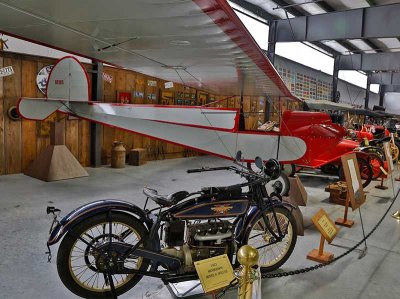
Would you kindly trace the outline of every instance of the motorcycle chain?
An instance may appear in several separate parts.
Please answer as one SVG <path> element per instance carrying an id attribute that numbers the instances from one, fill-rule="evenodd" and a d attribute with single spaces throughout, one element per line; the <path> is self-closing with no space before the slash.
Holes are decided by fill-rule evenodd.
<path id="1" fill-rule="evenodd" d="M 398 189 L 397 193 L 386 211 L 377 223 L 365 237 L 352 247 L 340 255 L 334 258 L 330 261 L 326 263 L 295 270 L 291 271 L 282 272 L 276 273 L 265 273 L 261 275 L 261 279 L 268 278 L 273 278 L 286 277 L 306 273 L 322 268 L 326 266 L 330 265 L 346 256 L 353 251 L 369 238 L 373 234 L 383 221 L 396 201 L 400 192 Z M 216 298 L 222 298 L 229 289 L 237 285 L 238 283 L 236 277 L 229 285 L 216 295 Z M 235 281 L 236 280 L 236 284 L 233 284 Z"/>

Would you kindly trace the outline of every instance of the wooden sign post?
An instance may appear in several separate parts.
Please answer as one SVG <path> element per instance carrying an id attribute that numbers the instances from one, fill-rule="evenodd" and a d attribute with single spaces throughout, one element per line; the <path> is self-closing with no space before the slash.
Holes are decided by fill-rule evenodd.
<path id="1" fill-rule="evenodd" d="M 320 209 L 319 212 L 312 217 L 312 221 L 319 231 L 321 233 L 320 244 L 318 249 L 314 249 L 307 255 L 307 259 L 322 263 L 326 263 L 332 260 L 334 256 L 333 253 L 328 252 L 324 252 L 324 244 L 326 239 L 330 245 L 337 234 L 338 230 L 334 223 L 323 209 Z"/>
<path id="2" fill-rule="evenodd" d="M 347 191 L 345 205 L 344 218 L 338 218 L 335 222 L 335 224 L 347 227 L 353 227 L 354 221 L 347 219 L 348 215 L 348 210 L 350 203 L 353 211 L 362 205 L 365 201 L 366 197 L 364 193 L 362 184 L 361 177 L 358 165 L 356 155 L 353 153 L 341 157 L 343 169 L 347 186 Z"/>
<path id="3" fill-rule="evenodd" d="M 392 156 L 389 143 L 387 142 L 386 141 L 383 145 L 385 156 L 387 168 L 387 171 L 381 167 L 382 172 L 388 177 L 392 172 L 394 169 L 393 159 Z M 375 186 L 375 188 L 379 189 L 384 190 L 388 189 L 388 187 L 383 185 L 384 181 L 384 177 L 382 175 L 381 180 L 381 184 Z"/>

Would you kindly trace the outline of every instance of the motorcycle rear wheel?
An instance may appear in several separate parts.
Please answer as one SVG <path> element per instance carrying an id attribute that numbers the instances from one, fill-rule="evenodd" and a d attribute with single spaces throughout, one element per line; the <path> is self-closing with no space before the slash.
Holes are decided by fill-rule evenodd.
<path id="1" fill-rule="evenodd" d="M 73 233 L 68 233 L 61 242 L 57 257 L 57 267 L 60 278 L 65 286 L 72 292 L 78 296 L 85 298 L 112 298 L 110 284 L 101 267 L 101 255 L 96 252 L 89 246 L 82 241 L 81 238 L 96 248 L 107 246 L 109 238 L 109 223 L 107 218 L 107 214 L 98 214 L 83 221 L 73 228 Z M 122 242 L 126 244 L 134 245 L 148 233 L 146 229 L 135 217 L 125 214 L 116 212 L 112 214 L 112 242 Z M 141 280 L 142 276 L 134 274 L 117 274 L 112 275 L 116 293 L 118 296 L 126 292 L 132 288 Z M 134 268 L 145 271 L 149 265 L 149 261 L 145 259 L 132 256 L 124 261 L 124 267 L 129 268 Z M 116 253 L 112 253 L 116 255 L 113 259 L 117 260 Z"/>
<path id="2" fill-rule="evenodd" d="M 247 240 L 247 244 L 256 248 L 259 253 L 259 266 L 262 272 L 269 272 L 277 269 L 285 263 L 293 251 L 297 240 L 297 227 L 296 222 L 291 212 L 287 209 L 283 207 L 274 208 L 278 220 L 279 226 L 284 235 L 283 240 L 275 244 L 267 245 L 273 241 L 274 241 L 271 233 L 266 228 L 264 220 L 261 214 L 259 216 L 251 227 Z M 276 222 L 271 209 L 265 213 L 271 227 L 276 234 L 278 234 Z"/>

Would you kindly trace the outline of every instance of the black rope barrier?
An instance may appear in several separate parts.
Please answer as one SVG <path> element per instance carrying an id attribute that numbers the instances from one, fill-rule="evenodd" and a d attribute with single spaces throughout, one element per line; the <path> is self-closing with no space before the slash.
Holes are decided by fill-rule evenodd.
<path id="1" fill-rule="evenodd" d="M 392 199 L 391 198 L 391 203 L 383 215 L 376 224 L 367 235 L 356 244 L 340 255 L 334 258 L 328 262 L 323 264 L 319 264 L 312 266 L 300 269 L 290 271 L 275 273 L 263 273 L 260 278 L 271 278 L 286 277 L 310 272 L 330 265 L 346 256 L 350 253 L 356 249 L 372 235 L 380 225 L 385 218 L 396 201 L 400 192 L 400 188 Z M 235 280 L 231 282 L 231 284 L 216 295 L 216 298 L 222 298 L 226 292 L 231 288 L 237 285 L 237 280 L 235 277 Z"/>

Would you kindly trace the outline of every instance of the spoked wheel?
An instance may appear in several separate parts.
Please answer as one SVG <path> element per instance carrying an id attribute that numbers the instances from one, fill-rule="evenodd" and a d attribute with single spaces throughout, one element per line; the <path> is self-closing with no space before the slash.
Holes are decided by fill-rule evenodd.
<path id="1" fill-rule="evenodd" d="M 399 149 L 397 145 L 392 143 L 390 143 L 390 149 L 393 161 L 397 161 L 399 157 Z"/>
<path id="2" fill-rule="evenodd" d="M 111 298 L 111 293 L 110 281 L 107 273 L 107 269 L 114 271 L 126 269 L 132 269 L 147 270 L 149 264 L 148 260 L 131 255 L 125 258 L 121 256 L 126 252 L 126 250 L 137 243 L 147 232 L 144 226 L 132 216 L 125 214 L 114 212 L 111 217 L 111 226 L 106 214 L 100 214 L 87 219 L 79 224 L 70 232 L 66 235 L 61 243 L 58 253 L 57 260 L 57 266 L 59 275 L 63 283 L 70 291 L 79 296 L 85 298 Z M 121 295 L 136 285 L 143 276 L 132 274 L 114 274 L 111 275 L 117 295 Z"/>
<path id="3" fill-rule="evenodd" d="M 371 166 L 367 160 L 363 158 L 359 157 L 357 157 L 358 164 L 363 188 L 367 187 L 370 183 L 372 180 L 373 174 L 373 170 Z M 345 180 L 343 169 L 341 165 L 339 172 L 339 179 L 343 181 Z"/>
<path id="4" fill-rule="evenodd" d="M 384 163 L 382 158 L 377 154 L 373 153 L 370 153 L 368 156 L 368 160 L 370 165 L 372 168 L 372 179 L 374 180 L 379 178 L 382 174 L 382 168 L 384 167 Z"/>
<path id="5" fill-rule="evenodd" d="M 290 256 L 295 246 L 297 239 L 297 226 L 294 217 L 288 209 L 282 207 L 278 207 L 274 209 L 277 217 L 280 229 L 284 236 L 280 242 L 276 242 L 275 238 L 266 227 L 264 220 L 261 214 L 250 229 L 250 231 L 248 235 L 247 244 L 256 248 L 259 253 L 259 264 L 262 272 L 268 272 L 279 268 L 283 264 L 285 263 Z M 271 227 L 275 234 L 279 235 L 278 232 L 278 227 L 272 211 L 271 210 L 266 212 L 266 216 Z"/>
<path id="6" fill-rule="evenodd" d="M 370 146 L 362 149 L 361 151 L 370 154 L 375 154 L 379 156 L 380 158 L 384 160 L 385 158 L 385 154 L 383 149 L 379 147 L 374 146 Z"/>

